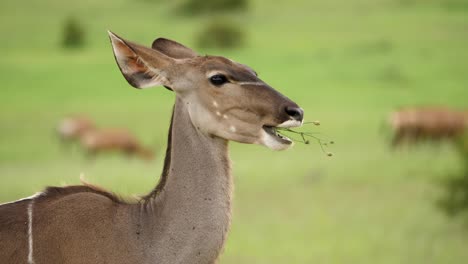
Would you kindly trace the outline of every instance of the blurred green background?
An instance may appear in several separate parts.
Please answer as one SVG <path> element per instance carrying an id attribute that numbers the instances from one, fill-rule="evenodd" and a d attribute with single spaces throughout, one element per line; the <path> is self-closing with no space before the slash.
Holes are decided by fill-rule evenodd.
<path id="1" fill-rule="evenodd" d="M 440 183 L 458 173 L 462 166 L 461 160 L 451 144 L 395 150 L 389 149 L 390 131 L 383 126 L 390 110 L 407 105 L 444 105 L 457 108 L 468 108 L 468 0 L 247 0 L 247 6 L 233 12 L 224 12 L 217 8 L 201 14 L 180 11 L 183 1 L 145 0 L 89 0 L 75 1 L 53 0 L 0 0 L 0 82 L 0 203 L 31 195 L 49 185 L 76 184 L 82 171 L 89 181 L 121 194 L 143 194 L 153 189 L 160 174 L 170 115 L 174 95 L 165 89 L 157 88 L 142 91 L 131 88 L 122 77 L 114 61 L 106 30 L 110 29 L 124 38 L 148 45 L 158 36 L 174 39 L 196 49 L 202 54 L 222 55 L 253 67 L 265 81 L 298 103 L 305 111 L 306 121 L 320 120 L 323 125 L 309 129 L 322 133 L 336 142 L 330 150 L 335 154 L 330 158 L 323 154 L 318 144 L 298 145 L 285 152 L 273 152 L 263 147 L 231 143 L 231 149 L 236 186 L 232 228 L 220 263 L 467 263 L 468 232 L 464 220 L 448 217 L 435 204 L 444 191 Z M 95 119 L 100 126 L 125 126 L 158 151 L 156 161 L 149 163 L 115 154 L 103 155 L 90 162 L 79 149 L 63 152 L 53 131 L 59 120 L 69 113 L 84 113 Z M 233 21 L 244 40 L 238 48 L 204 48 L 200 36 L 210 36 L 202 31 L 213 21 Z M 72 16 L 84 33 L 81 47 L 64 48 L 64 27 Z"/>

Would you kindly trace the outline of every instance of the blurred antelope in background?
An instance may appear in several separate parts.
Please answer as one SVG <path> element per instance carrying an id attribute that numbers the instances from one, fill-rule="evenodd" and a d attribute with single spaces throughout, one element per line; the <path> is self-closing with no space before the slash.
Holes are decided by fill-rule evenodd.
<path id="1" fill-rule="evenodd" d="M 94 130 L 96 127 L 95 123 L 91 119 L 84 115 L 80 114 L 76 114 L 74 115 L 70 115 L 62 119 L 59 123 L 56 129 L 57 134 L 61 142 L 67 144 L 76 141 L 80 140 L 81 138 L 87 131 Z"/>
<path id="2" fill-rule="evenodd" d="M 300 127 L 303 121 L 303 111 L 298 105 L 263 82 L 251 68 L 223 57 L 198 55 L 192 50 L 176 42 L 161 38 L 155 40 L 151 49 L 123 39 L 109 32 L 116 61 L 126 80 L 137 89 L 161 85 L 175 92 L 175 102 L 168 137 L 168 142 L 162 175 L 156 187 L 137 203 L 126 202 L 108 192 L 90 185 L 49 188 L 44 192 L 32 197 L 0 206 L 0 262 L 12 264 L 26 263 L 45 264 L 90 264 L 101 263 L 124 264 L 134 263 L 143 264 L 211 264 L 216 262 L 223 248 L 231 222 L 232 180 L 228 150 L 228 141 L 262 145 L 275 150 L 288 149 L 292 144 L 292 140 L 277 133 L 277 128 Z"/>
<path id="3" fill-rule="evenodd" d="M 154 152 L 140 143 L 136 136 L 133 135 L 128 129 L 122 128 L 98 128 L 92 120 L 84 115 L 80 114 L 74 114 L 66 117 L 60 121 L 57 127 L 57 132 L 61 142 L 68 144 L 72 142 L 78 142 L 87 154 L 93 157 L 98 153 L 111 152 L 121 152 L 129 156 L 135 156 L 147 160 L 152 160 L 154 156 Z"/>
<path id="4" fill-rule="evenodd" d="M 107 128 L 103 129 L 97 129 L 89 130 L 82 135 L 81 140 L 81 144 L 86 152 L 90 155 L 94 156 L 95 155 L 102 152 L 106 152 L 115 151 L 124 153 L 130 156 L 136 156 L 146 160 L 152 160 L 154 156 L 153 151 L 148 148 L 143 146 L 135 136 L 131 132 L 126 129 L 120 128 Z"/>
<path id="5" fill-rule="evenodd" d="M 463 134 L 468 129 L 468 111 L 463 111 L 455 110 L 444 107 L 408 107 L 391 113 L 388 120 L 393 132 L 392 146 L 402 145 L 404 142 L 409 143 L 415 143 L 423 140 L 432 141 L 440 141 L 446 139 L 453 139 Z"/>

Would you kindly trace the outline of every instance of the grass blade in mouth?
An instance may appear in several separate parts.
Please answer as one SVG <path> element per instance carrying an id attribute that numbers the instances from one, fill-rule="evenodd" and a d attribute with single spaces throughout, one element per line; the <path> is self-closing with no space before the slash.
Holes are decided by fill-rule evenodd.
<path id="1" fill-rule="evenodd" d="M 306 144 L 310 144 L 310 140 L 313 140 L 317 142 L 321 148 L 322 152 L 326 154 L 328 156 L 333 156 L 332 152 L 327 151 L 328 146 L 334 144 L 334 140 L 329 140 L 321 137 L 319 132 L 309 132 L 297 131 L 290 128 L 287 128 L 277 127 L 276 130 L 279 134 L 286 136 L 292 140 L 296 142 L 300 142 Z M 302 124 L 313 124 L 317 126 L 320 125 L 320 121 L 314 121 L 312 122 L 305 122 Z M 291 136 L 291 134 L 293 134 L 297 136 L 300 136 L 300 139 Z"/>

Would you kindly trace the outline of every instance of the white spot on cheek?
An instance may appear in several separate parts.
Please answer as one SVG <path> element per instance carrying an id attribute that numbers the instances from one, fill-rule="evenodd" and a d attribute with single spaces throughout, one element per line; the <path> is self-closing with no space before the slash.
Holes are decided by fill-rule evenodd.
<path id="1" fill-rule="evenodd" d="M 223 117 L 224 119 L 228 119 L 228 116 L 224 114 Z"/>
<path id="2" fill-rule="evenodd" d="M 218 111 L 216 111 L 216 115 L 219 116 L 221 116 L 221 113 Z"/>
<path id="3" fill-rule="evenodd" d="M 237 130 L 235 126 L 231 125 L 229 128 L 231 132 L 236 132 Z"/>
<path id="4" fill-rule="evenodd" d="M 217 108 L 218 107 L 218 103 L 215 101 L 213 101 L 213 106 Z"/>

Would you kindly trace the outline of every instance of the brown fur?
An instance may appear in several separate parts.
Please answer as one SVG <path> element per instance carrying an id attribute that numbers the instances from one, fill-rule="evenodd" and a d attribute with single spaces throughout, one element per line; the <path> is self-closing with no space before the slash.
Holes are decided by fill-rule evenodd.
<path id="1" fill-rule="evenodd" d="M 26 249 L 28 244 L 27 234 L 28 232 L 28 222 L 27 207 L 30 200 L 22 200 L 24 201 L 1 205 L 0 210 L 0 262 L 3 263 L 14 264 L 19 263 L 23 264 L 26 263 L 27 255 Z"/>
<path id="2" fill-rule="evenodd" d="M 79 193 L 92 193 L 103 196 L 107 198 L 116 203 L 125 203 L 123 200 L 114 194 L 100 187 L 87 183 L 83 182 L 84 185 L 78 185 L 62 187 L 55 187 L 51 186 L 46 188 L 34 201 L 44 201 L 58 199 L 62 198 L 68 195 L 71 195 Z"/>

